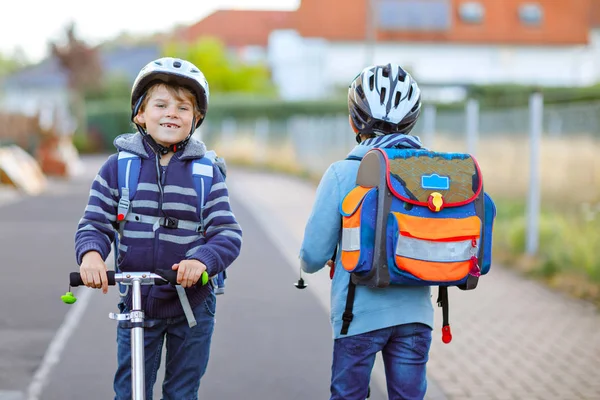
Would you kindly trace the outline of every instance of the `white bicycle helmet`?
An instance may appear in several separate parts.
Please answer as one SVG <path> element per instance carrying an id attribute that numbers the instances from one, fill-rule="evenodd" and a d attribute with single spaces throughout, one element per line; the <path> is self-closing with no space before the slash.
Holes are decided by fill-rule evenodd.
<path id="1" fill-rule="evenodd" d="M 209 100 L 209 87 L 204 75 L 195 65 L 188 61 L 169 57 L 165 57 L 153 61 L 144 66 L 141 70 L 133 83 L 131 97 L 132 119 L 133 120 L 150 85 L 157 81 L 168 83 L 174 83 L 189 88 L 196 97 L 199 110 L 202 116 L 196 123 L 195 128 L 198 128 L 202 123 L 207 111 Z"/>
<path id="2" fill-rule="evenodd" d="M 366 67 L 351 83 L 348 93 L 348 102 L 349 114 L 358 133 L 382 135 L 393 133 L 409 133 L 416 123 L 421 109 L 421 92 L 415 80 L 404 70 L 398 64 L 386 64 Z"/>

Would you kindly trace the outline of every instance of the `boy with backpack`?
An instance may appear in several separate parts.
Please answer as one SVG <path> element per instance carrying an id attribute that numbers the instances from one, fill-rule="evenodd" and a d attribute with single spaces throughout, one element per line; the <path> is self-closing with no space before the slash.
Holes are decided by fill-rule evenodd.
<path id="1" fill-rule="evenodd" d="M 166 371 L 162 389 L 164 399 L 196 399 L 200 381 L 207 368 L 216 307 L 215 289 L 213 285 L 195 286 L 205 271 L 211 278 L 221 275 L 239 255 L 242 242 L 242 231 L 230 207 L 227 187 L 217 161 L 211 160 L 204 144 L 191 136 L 204 120 L 208 108 L 209 92 L 208 83 L 200 70 L 188 61 L 166 57 L 150 62 L 140 71 L 133 85 L 131 98 L 132 120 L 139 133 L 121 135 L 114 140 L 118 153 L 109 157 L 92 183 L 88 203 L 75 236 L 75 251 L 82 281 L 87 287 L 100 288 L 106 293 L 108 287 L 105 261 L 111 251 L 111 243 L 118 241 L 116 268 L 123 272 L 150 271 L 170 268 L 177 271 L 177 288 L 170 285 L 142 285 L 142 308 L 146 316 L 144 334 L 146 396 L 150 397 L 160 364 L 163 342 L 166 338 Z M 120 321 L 117 329 L 118 365 L 114 380 L 115 400 L 131 399 L 131 344 L 130 331 L 125 321 Z M 131 293 L 126 293 L 119 307 L 122 313 L 132 310 Z"/>
<path id="2" fill-rule="evenodd" d="M 439 304 L 444 307 L 444 343 L 451 339 L 447 318 L 447 285 L 473 289 L 478 276 L 489 269 L 489 254 L 477 251 L 483 247 L 484 235 L 483 222 L 494 218 L 483 214 L 484 195 L 478 167 L 469 155 L 431 152 L 423 147 L 418 137 L 408 134 L 417 122 L 421 109 L 420 89 L 414 79 L 397 64 L 368 66 L 351 83 L 348 94 L 349 119 L 358 143 L 346 159 L 333 163 L 324 174 L 318 187 L 312 212 L 307 223 L 300 253 L 301 267 L 305 272 L 315 273 L 327 265 L 331 268 L 331 320 L 334 341 L 331 382 L 331 400 L 362 400 L 368 397 L 370 378 L 376 355 L 380 351 L 384 362 L 389 399 L 423 399 L 427 390 L 426 367 L 432 336 L 433 314 L 430 286 L 440 285 Z M 486 232 L 486 244 L 491 238 L 491 232 Z"/>

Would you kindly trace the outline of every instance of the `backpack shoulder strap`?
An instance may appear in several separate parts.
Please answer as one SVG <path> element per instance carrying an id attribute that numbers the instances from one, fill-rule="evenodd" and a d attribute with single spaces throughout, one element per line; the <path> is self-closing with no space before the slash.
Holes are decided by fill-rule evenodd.
<path id="1" fill-rule="evenodd" d="M 353 305 L 355 296 L 355 292 L 356 286 L 352 279 L 352 276 L 350 275 L 345 307 L 342 317 L 343 322 L 340 334 L 347 335 L 350 324 L 353 319 Z M 358 156 L 350 155 L 344 160 L 357 161 L 361 162 L 363 158 Z M 332 259 L 335 263 L 338 248 L 336 247 L 333 254 Z M 330 276 L 332 280 L 334 271 L 330 271 Z"/>
<path id="2" fill-rule="evenodd" d="M 192 174 L 197 195 L 198 201 L 197 208 L 201 223 L 203 234 L 204 232 L 204 226 L 203 211 L 213 183 L 213 164 L 215 161 L 216 155 L 212 150 L 203 157 L 195 160 L 192 164 Z M 215 294 L 223 294 L 225 286 L 226 272 L 224 271 L 211 278 L 211 279 Z"/>
<path id="3" fill-rule="evenodd" d="M 121 151 L 118 156 L 118 163 L 117 167 L 118 171 L 118 188 L 120 197 L 118 207 L 118 213 L 117 217 L 118 221 L 124 221 L 126 216 L 130 209 L 130 201 L 134 196 L 137 189 L 141 167 L 141 158 L 137 155 L 129 152 Z"/>
<path id="4" fill-rule="evenodd" d="M 115 236 L 114 245 L 114 265 L 115 271 L 118 271 L 118 257 L 120 236 L 122 233 L 127 215 L 131 209 L 131 200 L 135 194 L 138 185 L 141 167 L 141 159 L 138 155 L 125 151 L 121 151 L 118 155 L 117 167 L 119 199 L 117 213 L 117 222 L 119 225 L 119 234 Z M 127 294 L 127 290 L 123 291 L 123 286 L 119 283 L 119 295 L 124 298 Z"/>
<path id="5" fill-rule="evenodd" d="M 213 163 L 208 157 L 202 157 L 202 158 L 194 160 L 192 164 L 192 175 L 198 199 L 197 208 L 201 222 L 203 222 L 202 212 L 211 189 L 213 178 Z"/>

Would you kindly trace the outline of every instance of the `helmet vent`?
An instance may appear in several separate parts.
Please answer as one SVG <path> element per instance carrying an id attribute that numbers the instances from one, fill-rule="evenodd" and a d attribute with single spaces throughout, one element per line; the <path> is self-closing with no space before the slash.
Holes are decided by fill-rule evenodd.
<path id="1" fill-rule="evenodd" d="M 412 99 L 413 89 L 413 85 L 410 85 L 408 96 L 407 95 L 408 100 L 411 100 Z"/>
<path id="2" fill-rule="evenodd" d="M 174 61 L 173 63 L 173 67 L 176 68 L 180 68 L 181 66 L 181 62 L 179 61 Z"/>
<path id="3" fill-rule="evenodd" d="M 373 90 L 374 88 L 374 82 L 375 78 L 373 74 L 369 79 L 369 84 L 370 90 Z"/>
<path id="4" fill-rule="evenodd" d="M 396 93 L 394 103 L 394 107 L 398 107 L 400 102 L 401 96 L 401 92 L 399 91 L 397 92 Z"/>
<path id="5" fill-rule="evenodd" d="M 194 68 L 193 68 L 189 71 L 192 73 L 199 73 L 199 70 Z"/>
<path id="6" fill-rule="evenodd" d="M 386 96 L 386 89 L 385 87 L 381 89 L 380 98 L 380 103 L 383 104 L 384 104 L 384 103 Z"/>
<path id="7" fill-rule="evenodd" d="M 362 85 L 357 85 L 356 88 L 356 94 L 360 97 L 364 97 L 364 92 L 362 88 Z"/>
<path id="8" fill-rule="evenodd" d="M 382 76 L 386 78 L 389 78 L 389 66 L 385 66 L 387 67 L 383 68 L 382 72 Z"/>
<path id="9" fill-rule="evenodd" d="M 162 62 L 158 61 L 154 61 L 155 64 L 161 66 L 162 66 Z"/>

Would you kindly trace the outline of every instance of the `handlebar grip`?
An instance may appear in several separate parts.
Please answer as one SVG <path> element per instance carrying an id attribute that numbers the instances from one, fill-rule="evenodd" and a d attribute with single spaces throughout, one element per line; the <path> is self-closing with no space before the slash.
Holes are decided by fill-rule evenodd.
<path id="1" fill-rule="evenodd" d="M 177 285 L 177 271 L 168 269 L 158 269 L 154 272 L 159 275 L 173 285 Z M 199 288 L 203 286 L 208 283 L 208 275 L 205 270 L 195 286 Z M 159 281 L 155 283 L 160 284 Z"/>
<path id="2" fill-rule="evenodd" d="M 84 284 L 82 280 L 79 272 L 71 272 L 69 277 L 70 279 L 70 286 L 72 287 L 83 286 Z M 114 286 L 115 284 L 115 271 L 107 271 L 108 285 L 110 286 Z"/>

